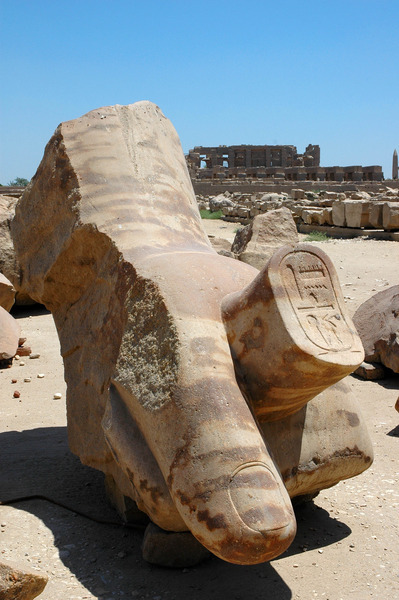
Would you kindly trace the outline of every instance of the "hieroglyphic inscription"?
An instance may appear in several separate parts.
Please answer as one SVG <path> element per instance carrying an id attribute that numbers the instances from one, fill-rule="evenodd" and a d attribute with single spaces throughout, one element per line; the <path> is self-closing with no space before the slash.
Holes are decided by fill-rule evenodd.
<path id="1" fill-rule="evenodd" d="M 287 254 L 280 264 L 280 270 L 284 286 L 300 325 L 308 338 L 316 345 L 328 351 L 341 351 L 350 349 L 353 341 L 352 334 L 346 323 L 339 306 L 331 277 L 327 267 L 320 257 L 310 252 L 303 251 Z"/>

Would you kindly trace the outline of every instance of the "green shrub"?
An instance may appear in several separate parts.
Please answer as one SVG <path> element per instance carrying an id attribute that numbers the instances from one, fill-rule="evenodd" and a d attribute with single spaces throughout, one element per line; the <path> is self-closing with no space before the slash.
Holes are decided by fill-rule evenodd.
<path id="1" fill-rule="evenodd" d="M 8 183 L 8 186 L 22 186 L 26 187 L 29 183 L 29 180 L 25 179 L 27 178 L 16 177 L 16 178 Z"/>
<path id="2" fill-rule="evenodd" d="M 311 241 L 319 242 L 323 242 L 328 241 L 328 237 L 325 233 L 317 231 L 311 231 L 304 239 L 305 242 L 313 242 Z"/>
<path id="3" fill-rule="evenodd" d="M 207 209 L 203 209 L 199 211 L 202 219 L 219 219 L 223 216 L 223 212 L 221 210 L 213 212 Z"/>

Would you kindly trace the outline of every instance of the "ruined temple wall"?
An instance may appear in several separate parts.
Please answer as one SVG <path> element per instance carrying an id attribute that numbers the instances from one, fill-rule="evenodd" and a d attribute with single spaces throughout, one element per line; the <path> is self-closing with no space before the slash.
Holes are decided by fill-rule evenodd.
<path id="1" fill-rule="evenodd" d="M 359 165 L 320 167 L 320 146 L 309 144 L 303 154 L 298 154 L 296 147 L 285 145 L 273 146 L 269 145 L 259 146 L 250 145 L 207 147 L 199 146 L 189 151 L 186 159 L 192 180 L 215 179 L 276 179 L 302 182 L 311 180 L 322 182 L 327 181 L 344 182 L 383 181 L 382 167 L 378 165 L 364 166 Z"/>
<path id="2" fill-rule="evenodd" d="M 319 146 L 309 145 L 303 154 L 298 154 L 296 147 L 291 145 L 238 145 L 236 146 L 229 146 L 207 147 L 199 146 L 190 150 L 187 157 L 189 162 L 194 170 L 202 170 L 205 162 L 205 168 L 213 168 L 219 166 L 226 167 L 230 169 L 240 168 L 249 169 L 256 167 L 261 167 L 270 168 L 277 167 L 284 168 L 305 165 L 309 167 L 317 167 L 320 163 L 320 150 Z"/>
<path id="3" fill-rule="evenodd" d="M 379 182 L 346 182 L 338 183 L 335 181 L 300 181 L 300 185 L 298 181 L 251 181 L 245 180 L 239 181 L 229 180 L 225 181 L 209 180 L 192 180 L 194 190 L 197 195 L 209 196 L 221 194 L 227 191 L 231 193 L 235 192 L 244 193 L 249 193 L 268 192 L 279 193 L 283 192 L 290 193 L 291 190 L 299 187 L 306 191 L 317 191 L 322 188 L 330 191 L 341 192 L 354 191 L 358 190 L 375 193 L 380 189 L 382 185 L 390 187 L 394 189 L 399 189 L 399 180 L 385 180 L 383 183 Z"/>

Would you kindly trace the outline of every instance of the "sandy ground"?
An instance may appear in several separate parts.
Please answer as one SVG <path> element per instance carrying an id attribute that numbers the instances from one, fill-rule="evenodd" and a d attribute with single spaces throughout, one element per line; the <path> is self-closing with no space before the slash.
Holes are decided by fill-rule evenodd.
<path id="1" fill-rule="evenodd" d="M 48 501 L 38 499 L 0 507 L 0 559 L 15 561 L 32 569 L 47 573 L 49 580 L 40 600 L 123 599 L 181 600 L 185 599 L 282 600 L 306 600 L 317 598 L 328 600 L 363 600 L 371 597 L 381 600 L 399 598 L 399 490 L 398 481 L 399 415 L 393 408 L 399 393 L 399 376 L 393 376 L 380 382 L 366 382 L 350 375 L 349 381 L 366 415 L 374 446 L 375 461 L 367 472 L 321 493 L 314 501 L 296 510 L 298 525 L 297 537 L 286 553 L 269 563 L 250 567 L 233 566 L 214 557 L 195 568 L 173 570 L 151 566 L 142 560 L 140 548 L 143 532 L 117 525 L 99 523 Z M 105 500 L 102 474 L 85 467 L 69 452 L 67 444 L 65 406 L 65 387 L 57 337 L 51 316 L 43 308 L 35 307 L 29 311 L 20 310 L 15 313 L 27 342 L 40 357 L 36 359 L 25 358 L 14 362 L 11 368 L 0 371 L 0 402 L 2 418 L 0 428 L 0 499 L 4 500 L 35 494 L 42 495 L 96 518 L 117 522 L 117 517 Z M 399 278 L 399 246 L 397 242 L 335 240 L 318 244 L 332 259 L 336 267 L 350 313 L 375 292 L 397 283 Z M 207 220 L 207 233 L 232 240 L 237 225 Z M 21 394 L 19 400 L 12 397 L 16 388 Z M 62 399 L 55 400 L 52 395 L 62 393 Z"/>

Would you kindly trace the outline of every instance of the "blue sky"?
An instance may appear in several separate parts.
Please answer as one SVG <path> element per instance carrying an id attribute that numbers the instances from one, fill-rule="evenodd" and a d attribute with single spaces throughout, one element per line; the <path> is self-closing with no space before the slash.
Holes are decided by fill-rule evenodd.
<path id="1" fill-rule="evenodd" d="M 237 1 L 86 0 L 62 2 L 43 0 L 0 0 L 0 182 L 4 185 L 16 177 L 31 178 L 39 165 L 45 145 L 60 122 L 72 119 L 98 107 L 115 104 L 127 104 L 146 99 L 158 104 L 177 129 L 185 152 L 195 145 L 244 144 L 293 144 L 302 153 L 308 143 L 321 145 L 321 166 L 381 164 L 386 178 L 391 176 L 393 149 L 399 147 L 399 0 Z"/>

